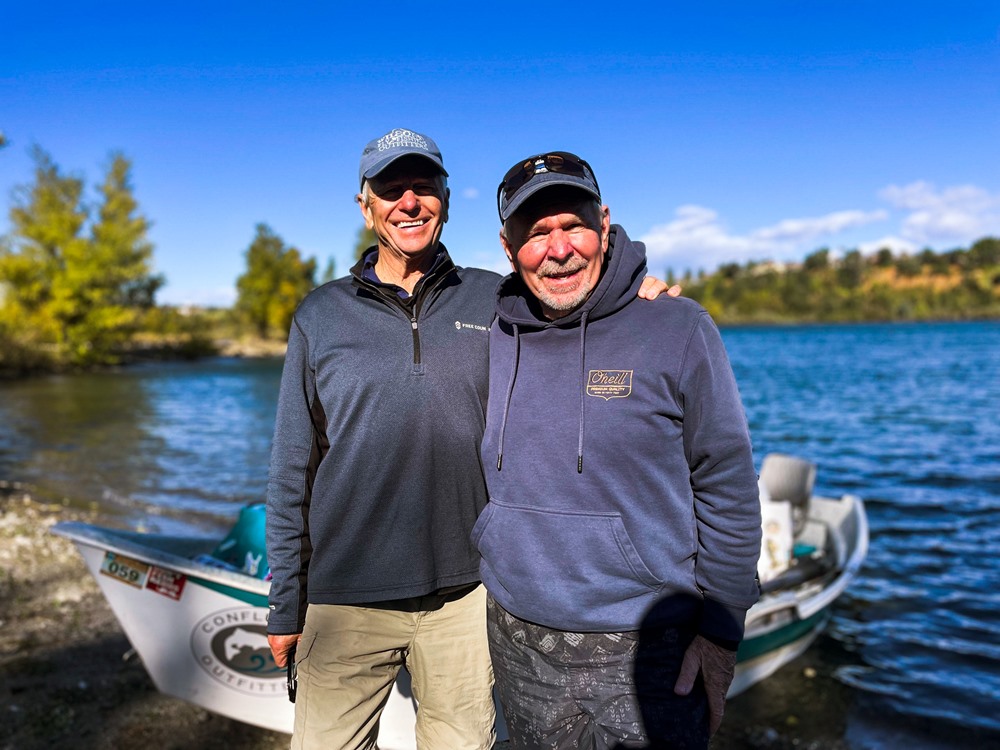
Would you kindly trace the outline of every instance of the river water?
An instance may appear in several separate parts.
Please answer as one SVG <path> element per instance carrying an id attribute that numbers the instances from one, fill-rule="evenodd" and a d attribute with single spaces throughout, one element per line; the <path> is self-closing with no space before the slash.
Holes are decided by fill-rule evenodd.
<path id="1" fill-rule="evenodd" d="M 906 739 L 909 748 L 964 746 L 1000 746 L 1000 385 L 1000 323 L 961 323 L 784 327 L 724 329 L 723 335 L 746 404 L 758 466 L 765 453 L 781 451 L 818 463 L 817 492 L 831 496 L 852 493 L 865 497 L 871 528 L 871 549 L 861 575 L 837 604 L 829 632 L 817 646 L 835 665 L 835 677 L 873 713 L 900 729 L 931 721 L 937 741 L 922 745 L 919 732 Z M 142 365 L 115 372 L 0 383 L 0 480 L 27 484 L 37 497 L 97 508 L 123 524 L 152 531 L 216 533 L 228 527 L 243 504 L 263 499 L 281 361 L 217 359 L 203 362 Z M 896 746 L 896 740 L 873 741 L 871 732 L 856 747 Z"/>

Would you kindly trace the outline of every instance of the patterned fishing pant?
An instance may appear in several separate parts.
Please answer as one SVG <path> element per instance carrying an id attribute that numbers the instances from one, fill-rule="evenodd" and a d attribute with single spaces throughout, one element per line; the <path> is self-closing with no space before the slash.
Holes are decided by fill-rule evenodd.
<path id="1" fill-rule="evenodd" d="M 557 749 L 590 750 L 621 750 L 637 748 L 708 748 L 707 698 L 700 678 L 689 696 L 676 696 L 673 691 L 685 650 L 695 633 L 669 627 L 616 633 L 578 633 L 556 630 L 522 620 L 505 611 L 490 595 L 487 602 L 489 644 L 497 684 L 513 750 Z"/>

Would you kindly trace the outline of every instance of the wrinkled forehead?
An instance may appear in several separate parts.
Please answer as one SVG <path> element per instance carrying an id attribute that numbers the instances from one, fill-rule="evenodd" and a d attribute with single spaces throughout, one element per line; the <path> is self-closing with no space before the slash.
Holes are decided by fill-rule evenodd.
<path id="1" fill-rule="evenodd" d="M 568 186 L 556 186 L 540 191 L 528 199 L 508 220 L 507 224 L 513 222 L 520 226 L 529 226 L 544 218 L 566 214 L 574 214 L 596 229 L 600 224 L 600 205 L 592 195 L 580 189 Z"/>

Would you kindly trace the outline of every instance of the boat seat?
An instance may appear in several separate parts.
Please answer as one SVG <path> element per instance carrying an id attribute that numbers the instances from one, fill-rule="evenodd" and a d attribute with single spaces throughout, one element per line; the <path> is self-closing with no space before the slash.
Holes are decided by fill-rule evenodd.
<path id="1" fill-rule="evenodd" d="M 805 526 L 808 515 L 809 500 L 811 496 L 816 474 L 816 465 L 801 458 L 778 453 L 771 453 L 764 457 L 759 479 L 768 492 L 772 501 L 789 501 L 792 511 L 792 525 L 793 537 L 798 537 Z"/>
<path id="2" fill-rule="evenodd" d="M 265 545 L 265 504 L 253 504 L 243 508 L 236 523 L 227 535 L 211 553 L 210 557 L 225 564 L 225 567 L 239 571 L 259 579 L 266 579 L 270 571 L 266 558 Z"/>
<path id="3" fill-rule="evenodd" d="M 819 578 L 834 570 L 833 560 L 828 556 L 811 556 L 796 559 L 795 564 L 776 576 L 766 581 L 761 581 L 760 586 L 761 593 L 764 594 L 783 589 L 789 589 L 811 580 Z"/>

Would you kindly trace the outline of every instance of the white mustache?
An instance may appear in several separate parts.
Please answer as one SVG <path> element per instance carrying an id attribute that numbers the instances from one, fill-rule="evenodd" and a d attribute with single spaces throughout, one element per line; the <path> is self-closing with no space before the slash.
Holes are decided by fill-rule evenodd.
<path id="1" fill-rule="evenodd" d="M 543 262 L 536 271 L 536 275 L 540 278 L 551 276 L 568 274 L 576 272 L 585 268 L 589 265 L 589 261 L 578 256 L 574 256 L 564 263 L 559 263 L 557 260 L 549 259 Z"/>

